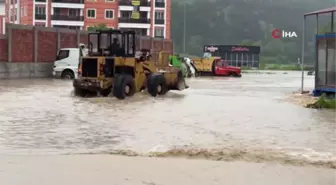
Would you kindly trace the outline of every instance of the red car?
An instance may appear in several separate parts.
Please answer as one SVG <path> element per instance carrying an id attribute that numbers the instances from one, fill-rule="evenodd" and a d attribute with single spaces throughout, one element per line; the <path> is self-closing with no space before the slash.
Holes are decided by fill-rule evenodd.
<path id="1" fill-rule="evenodd" d="M 226 61 L 222 59 L 216 59 L 213 63 L 212 67 L 212 71 L 215 76 L 226 76 L 241 77 L 241 68 L 239 67 L 229 66 L 227 61 Z"/>

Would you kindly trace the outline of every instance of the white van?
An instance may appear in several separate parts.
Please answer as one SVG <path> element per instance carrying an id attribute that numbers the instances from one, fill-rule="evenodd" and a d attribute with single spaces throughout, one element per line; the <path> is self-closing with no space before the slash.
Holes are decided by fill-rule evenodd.
<path id="1" fill-rule="evenodd" d="M 56 78 L 69 79 L 73 79 L 77 77 L 78 73 L 78 69 L 79 61 L 80 57 L 88 55 L 87 54 L 86 49 L 84 44 L 80 44 L 80 48 L 64 48 L 60 49 L 55 62 L 54 61 L 53 76 Z"/>

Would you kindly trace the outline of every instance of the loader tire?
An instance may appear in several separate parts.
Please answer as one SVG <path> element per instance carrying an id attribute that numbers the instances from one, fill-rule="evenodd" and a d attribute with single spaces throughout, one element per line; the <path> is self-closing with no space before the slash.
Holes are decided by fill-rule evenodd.
<path id="1" fill-rule="evenodd" d="M 133 77 L 130 75 L 125 74 L 121 74 L 121 75 L 116 76 L 114 80 L 113 90 L 113 94 L 116 98 L 121 100 L 124 99 L 129 96 L 133 96 L 135 93 L 136 88 L 135 87 L 135 83 Z"/>
<path id="2" fill-rule="evenodd" d="M 150 95 L 154 97 L 156 97 L 158 95 L 165 95 L 168 91 L 169 90 L 165 80 L 164 75 L 160 74 L 152 74 L 154 75 L 150 75 L 147 80 L 147 90 Z"/>

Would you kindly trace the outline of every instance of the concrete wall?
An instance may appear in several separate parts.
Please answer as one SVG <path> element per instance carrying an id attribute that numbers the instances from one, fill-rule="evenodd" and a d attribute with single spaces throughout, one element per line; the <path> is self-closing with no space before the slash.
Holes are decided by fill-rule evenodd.
<path id="1" fill-rule="evenodd" d="M 88 40 L 88 32 L 83 31 L 58 28 L 37 27 L 31 26 L 12 24 L 6 24 L 6 35 L 0 35 L 0 78 L 21 78 L 44 77 L 51 77 L 54 62 L 56 58 L 58 50 L 62 48 L 76 48 L 81 43 L 87 44 Z M 156 59 L 159 51 L 166 51 L 172 53 L 173 47 L 171 40 L 157 39 L 149 37 L 140 37 L 136 41 L 137 49 L 150 49 L 152 52 L 153 58 Z"/>
<path id="2" fill-rule="evenodd" d="M 56 60 L 57 52 L 60 48 L 72 48 L 77 47 L 79 43 L 86 43 L 88 33 L 80 31 L 65 29 L 61 29 L 38 27 L 10 24 L 6 24 L 6 35 L 0 36 L 0 78 L 21 78 L 44 77 L 52 77 L 53 62 Z"/>

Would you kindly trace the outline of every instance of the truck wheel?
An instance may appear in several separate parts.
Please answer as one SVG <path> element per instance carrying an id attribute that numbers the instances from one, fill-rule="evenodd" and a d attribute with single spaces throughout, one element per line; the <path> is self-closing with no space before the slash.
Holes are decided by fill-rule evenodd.
<path id="1" fill-rule="evenodd" d="M 211 69 L 213 76 L 217 76 L 216 71 L 216 64 L 215 59 L 212 63 Z"/>
<path id="2" fill-rule="evenodd" d="M 116 98 L 120 99 L 124 99 L 128 96 L 133 96 L 135 93 L 135 83 L 133 77 L 130 75 L 123 74 L 116 76 L 114 80 L 113 90 L 113 94 Z"/>
<path id="3" fill-rule="evenodd" d="M 84 97 L 88 94 L 88 91 L 77 87 L 76 88 L 75 86 L 74 91 L 75 96 Z"/>
<path id="4" fill-rule="evenodd" d="M 70 70 L 67 69 L 63 71 L 61 75 L 61 78 L 64 79 L 74 79 L 74 73 Z"/>
<path id="5" fill-rule="evenodd" d="M 149 76 L 147 80 L 147 90 L 150 95 L 154 97 L 156 97 L 158 95 L 163 95 L 167 93 L 168 91 L 168 89 L 164 75 L 160 74 L 154 74 L 150 76 Z"/>
<path id="6" fill-rule="evenodd" d="M 230 73 L 229 71 L 228 76 L 231 77 L 235 76 L 235 73 L 231 72 Z"/>

